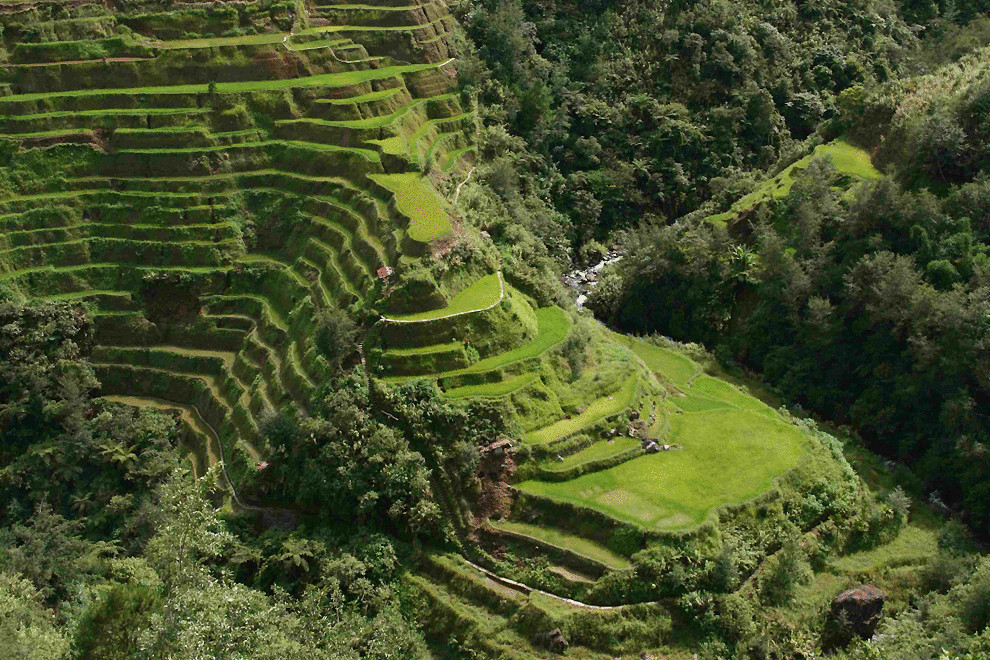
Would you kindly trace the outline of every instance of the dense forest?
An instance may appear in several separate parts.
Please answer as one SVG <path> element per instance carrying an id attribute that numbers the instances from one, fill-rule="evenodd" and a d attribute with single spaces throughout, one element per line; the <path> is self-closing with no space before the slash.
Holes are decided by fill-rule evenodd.
<path id="1" fill-rule="evenodd" d="M 943 0 L 729 1 L 471 0 L 398 3 L 121 1 L 65 3 L 35 0 L 0 10 L 0 487 L 0 655 L 18 658 L 754 658 L 990 658 L 990 456 L 990 3 Z M 560 282 L 563 272 L 595 266 L 614 248 L 622 257 L 600 271 L 583 311 Z"/>
<path id="2" fill-rule="evenodd" d="M 705 343 L 726 363 L 757 370 L 790 400 L 835 423 L 850 425 L 875 451 L 910 465 L 926 487 L 964 510 L 978 530 L 990 523 L 986 445 L 990 432 L 988 414 L 990 226 L 986 78 L 981 76 L 990 24 L 980 3 L 814 3 L 766 5 L 710 2 L 656 6 L 649 3 L 477 3 L 463 17 L 483 65 L 465 74 L 493 117 L 527 142 L 526 156 L 553 207 L 567 218 L 547 234 L 566 229 L 577 261 L 599 258 L 602 240 L 621 243 L 627 257 L 604 278 L 589 304 L 599 317 L 625 331 Z M 843 136 L 869 151 L 887 176 L 847 195 L 848 177 L 822 156 L 812 161 L 792 188 L 727 223 L 707 221 L 772 176 L 822 143 Z"/>

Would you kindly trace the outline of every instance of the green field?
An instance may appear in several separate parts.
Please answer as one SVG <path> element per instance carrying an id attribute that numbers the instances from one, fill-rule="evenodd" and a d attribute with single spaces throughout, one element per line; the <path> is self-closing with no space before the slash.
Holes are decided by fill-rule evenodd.
<path id="1" fill-rule="evenodd" d="M 797 464 L 805 450 L 804 438 L 796 427 L 782 420 L 770 407 L 724 381 L 704 374 L 696 376 L 698 365 L 678 353 L 631 337 L 619 338 L 655 371 L 673 382 L 685 392 L 667 399 L 680 410 L 671 415 L 671 434 L 667 444 L 682 445 L 682 449 L 642 456 L 613 467 L 563 482 L 526 481 L 519 485 L 520 490 L 597 509 L 622 520 L 654 529 L 681 530 L 703 523 L 713 508 L 750 499 L 771 488 L 773 479 Z M 614 445 L 600 442 L 558 463 L 547 463 L 547 469 L 563 469 L 620 452 Z M 528 434 L 527 442 L 545 441 L 580 428 L 577 417 Z M 618 398 L 599 400 L 598 405 L 610 404 L 614 411 Z"/>
<path id="2" fill-rule="evenodd" d="M 434 320 L 455 315 L 479 311 L 492 307 L 502 299 L 503 293 L 503 287 L 500 273 L 495 273 L 480 278 L 452 298 L 448 306 L 440 309 L 412 314 L 387 317 L 387 320 L 399 322 L 413 322 Z"/>
<path id="3" fill-rule="evenodd" d="M 635 374 L 631 374 L 626 380 L 621 388 L 615 392 L 593 401 L 580 413 L 529 433 L 523 438 L 527 444 L 541 444 L 565 437 L 582 429 L 602 419 L 618 413 L 632 405 L 639 377 Z"/>
<path id="4" fill-rule="evenodd" d="M 407 232 L 410 238 L 420 242 L 427 243 L 451 233 L 451 220 L 443 202 L 430 183 L 417 173 L 409 172 L 401 174 L 375 174 L 369 175 L 372 179 L 389 189 L 395 196 L 398 209 L 411 219 Z"/>
<path id="5" fill-rule="evenodd" d="M 538 356 L 565 339 L 572 325 L 571 319 L 563 309 L 555 306 L 540 308 L 534 311 L 538 325 L 538 335 L 534 341 L 506 352 L 483 359 L 466 368 L 441 374 L 439 376 L 448 377 L 472 373 L 479 373 L 496 369 L 511 363 L 531 358 Z"/>
<path id="6" fill-rule="evenodd" d="M 545 468 L 552 471 L 562 471 L 593 461 L 608 458 L 639 447 L 641 442 L 637 439 L 626 436 L 615 437 L 611 442 L 603 440 L 595 443 L 580 451 L 565 457 L 563 461 L 554 461 L 546 463 Z"/>
<path id="7" fill-rule="evenodd" d="M 495 397 L 504 396 L 520 389 L 534 382 L 539 376 L 535 373 L 525 373 L 492 383 L 487 383 L 476 385 L 471 385 L 449 389 L 443 393 L 449 398 L 486 397 Z"/>
<path id="8" fill-rule="evenodd" d="M 614 339 L 632 350 L 647 366 L 650 370 L 676 385 L 684 385 L 695 375 L 701 371 L 700 367 L 687 357 L 670 349 L 654 345 L 643 340 L 610 331 L 609 335 Z"/>
<path id="9" fill-rule="evenodd" d="M 938 555 L 938 535 L 936 530 L 927 525 L 912 522 L 901 530 L 897 537 L 889 543 L 874 549 L 858 552 L 838 558 L 830 562 L 830 567 L 836 571 L 855 574 L 874 570 L 884 567 L 892 568 L 900 566 L 922 564 Z"/>
<path id="10" fill-rule="evenodd" d="M 812 153 L 789 166 L 777 175 L 761 184 L 758 188 L 733 204 L 729 211 L 708 217 L 708 221 L 725 222 L 741 212 L 755 207 L 762 203 L 775 199 L 781 199 L 787 196 L 796 180 L 815 156 L 829 156 L 839 173 L 861 180 L 882 178 L 882 174 L 873 165 L 867 152 L 842 140 L 837 140 L 827 144 L 816 147 Z"/>
<path id="11" fill-rule="evenodd" d="M 341 87 L 437 68 L 438 64 L 411 64 L 400 66 L 319 74 L 299 78 L 216 83 L 216 93 L 238 93 L 314 87 Z M 115 94 L 133 95 L 172 94 L 203 94 L 209 92 L 209 83 L 129 88 L 62 90 L 51 92 L 18 94 L 0 97 L 0 103 L 37 100 L 53 98 L 97 96 Z"/>
<path id="12" fill-rule="evenodd" d="M 713 509 L 723 505 L 745 501 L 771 488 L 773 479 L 796 465 L 804 451 L 804 441 L 797 429 L 788 423 L 745 411 L 725 410 L 706 413 L 685 413 L 674 417 L 671 443 L 683 445 L 683 449 L 642 456 L 609 469 L 585 475 L 571 481 L 554 483 L 527 480 L 517 486 L 523 491 L 600 510 L 619 519 L 653 529 L 686 529 L 702 523 Z"/>
<path id="13" fill-rule="evenodd" d="M 588 539 L 563 532 L 558 529 L 513 521 L 504 520 L 500 521 L 490 521 L 492 527 L 530 537 L 557 547 L 564 548 L 599 562 L 611 568 L 622 570 L 631 566 L 630 562 L 624 557 L 609 550 L 603 546 Z"/>

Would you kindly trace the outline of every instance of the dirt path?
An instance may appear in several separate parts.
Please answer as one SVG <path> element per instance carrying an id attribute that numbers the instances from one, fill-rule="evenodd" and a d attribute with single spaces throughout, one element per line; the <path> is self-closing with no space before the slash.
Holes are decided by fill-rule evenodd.
<path id="1" fill-rule="evenodd" d="M 454 199 L 453 197 L 452 205 L 456 205 L 458 200 L 461 189 L 470 179 L 477 167 L 472 167 L 468 173 L 466 178 L 460 183 L 458 185 L 456 189 Z"/>

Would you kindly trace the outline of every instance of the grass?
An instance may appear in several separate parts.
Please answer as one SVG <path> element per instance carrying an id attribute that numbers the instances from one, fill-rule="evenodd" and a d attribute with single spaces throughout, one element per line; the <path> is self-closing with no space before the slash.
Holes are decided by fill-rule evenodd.
<path id="1" fill-rule="evenodd" d="M 745 501 L 771 488 L 773 479 L 793 467 L 804 453 L 804 441 L 797 428 L 779 418 L 773 409 L 725 381 L 701 373 L 698 364 L 669 349 L 652 345 L 644 340 L 612 334 L 613 339 L 633 350 L 649 368 L 677 385 L 685 394 L 667 399 L 681 410 L 670 416 L 671 434 L 669 444 L 683 445 L 683 449 L 642 456 L 609 469 L 584 475 L 571 481 L 551 483 L 530 480 L 519 485 L 526 491 L 597 509 L 622 520 L 657 529 L 684 530 L 702 523 L 713 509 L 726 504 Z M 557 464 L 561 469 L 610 454 L 607 443 L 599 443 Z"/>
<path id="2" fill-rule="evenodd" d="M 456 95 L 451 93 L 428 98 L 417 99 L 399 108 L 390 114 L 373 116 L 361 119 L 349 120 L 325 120 L 313 118 L 305 118 L 285 120 L 277 120 L 275 125 L 308 124 L 332 127 L 344 127 L 358 129 L 369 129 L 380 128 L 391 125 L 398 119 L 417 107 L 431 101 L 456 98 Z"/>
<path id="3" fill-rule="evenodd" d="M 534 310 L 538 325 L 538 336 L 534 341 L 514 349 L 479 361 L 466 368 L 441 374 L 442 378 L 493 370 L 511 363 L 535 357 L 564 340 L 570 330 L 572 322 L 569 316 L 563 309 L 554 306 L 541 308 Z"/>
<path id="4" fill-rule="evenodd" d="M 394 87 L 357 96 L 338 99 L 333 98 L 323 99 L 316 99 L 314 103 L 326 103 L 334 105 L 349 105 L 366 102 L 371 102 L 379 100 L 383 100 L 391 97 L 404 89 L 401 87 Z"/>
<path id="5" fill-rule="evenodd" d="M 432 186 L 418 173 L 411 172 L 399 174 L 369 174 L 369 177 L 389 190 L 394 194 L 398 209 L 411 219 L 407 231 L 409 238 L 423 243 L 427 243 L 450 233 L 452 228 L 450 217 L 441 199 Z"/>
<path id="6" fill-rule="evenodd" d="M 434 320 L 449 316 L 483 310 L 497 304 L 502 295 L 502 286 L 500 272 L 480 278 L 452 298 L 448 306 L 440 309 L 400 316 L 388 317 L 388 320 L 403 322 L 425 321 Z"/>
<path id="7" fill-rule="evenodd" d="M 922 564 L 939 555 L 937 531 L 928 526 L 912 522 L 904 527 L 895 539 L 889 543 L 870 550 L 855 553 L 833 560 L 830 564 L 831 569 L 846 573 L 862 573 L 885 567 L 890 568 L 908 565 Z"/>
<path id="8" fill-rule="evenodd" d="M 449 389 L 443 394 L 449 398 L 486 397 L 498 397 L 510 394 L 532 383 L 539 377 L 537 373 L 524 373 L 497 382 L 466 386 Z"/>
<path id="9" fill-rule="evenodd" d="M 626 558 L 611 551 L 599 544 L 588 539 L 566 533 L 554 528 L 545 527 L 519 522 L 503 520 L 504 521 L 488 521 L 496 529 L 510 532 L 533 538 L 551 545 L 569 550 L 617 570 L 628 569 L 632 565 Z"/>
<path id="10" fill-rule="evenodd" d="M 618 413 L 632 405 L 639 377 L 635 374 L 631 374 L 626 380 L 622 387 L 616 392 L 593 401 L 579 414 L 531 432 L 524 437 L 524 442 L 528 444 L 539 444 L 549 442 L 572 434 L 602 419 Z"/>
<path id="11" fill-rule="evenodd" d="M 626 436 L 616 437 L 612 442 L 600 441 L 572 455 L 565 457 L 563 461 L 551 462 L 545 465 L 546 469 L 554 471 L 563 471 L 589 462 L 611 457 L 630 450 L 640 446 L 640 440 Z"/>
<path id="12" fill-rule="evenodd" d="M 684 385 L 694 376 L 701 371 L 700 367 L 690 359 L 670 349 L 654 345 L 644 340 L 616 333 L 609 333 L 612 338 L 633 351 L 647 366 L 650 370 L 678 386 Z"/>
<path id="13" fill-rule="evenodd" d="M 388 138 L 367 140 L 366 142 L 380 146 L 383 152 L 390 155 L 403 156 L 407 156 L 409 152 L 406 141 L 401 136 L 394 136 Z"/>
<path id="14" fill-rule="evenodd" d="M 798 430 L 785 422 L 743 410 L 724 410 L 706 413 L 688 413 L 675 416 L 671 442 L 682 445 L 684 449 L 643 456 L 603 471 L 588 474 L 570 481 L 555 483 L 528 481 L 517 486 L 524 491 L 600 510 L 621 520 L 641 525 L 647 528 L 677 530 L 698 526 L 717 507 L 750 499 L 771 488 L 773 479 L 793 467 L 804 453 L 804 441 Z"/>
<path id="15" fill-rule="evenodd" d="M 873 165 L 867 152 L 842 140 L 837 140 L 827 144 L 816 147 L 812 153 L 789 166 L 777 175 L 761 184 L 758 188 L 733 204 L 729 211 L 708 217 L 709 221 L 724 222 L 734 217 L 741 212 L 751 209 L 766 201 L 787 197 L 794 183 L 815 156 L 829 156 L 839 173 L 860 179 L 877 179 L 883 176 Z"/>
<path id="16" fill-rule="evenodd" d="M 425 355 L 452 352 L 456 351 L 462 348 L 463 344 L 455 341 L 449 343 L 407 348 L 397 348 L 389 349 L 385 354 L 389 356 L 400 356 Z"/>
<path id="17" fill-rule="evenodd" d="M 456 166 L 459 159 L 467 153 L 475 151 L 476 147 L 474 145 L 454 150 L 449 152 L 448 156 L 441 169 L 446 173 L 452 172 Z"/>
<path id="18" fill-rule="evenodd" d="M 732 406 L 741 409 L 764 414 L 774 415 L 774 410 L 758 399 L 744 393 L 726 381 L 706 375 L 702 375 L 693 381 L 689 389 L 690 393 L 694 393 L 727 403 Z"/>
<path id="19" fill-rule="evenodd" d="M 441 64 L 410 64 L 383 68 L 320 74 L 299 78 L 216 83 L 216 93 L 236 93 L 316 87 L 342 87 L 385 78 L 437 68 Z M 180 94 L 201 94 L 209 92 L 209 84 L 203 83 L 166 86 L 156 86 L 124 88 L 63 90 L 58 91 L 20 94 L 0 97 L 0 103 L 38 100 L 51 98 L 96 96 L 112 94 L 141 95 L 161 94 L 165 95 Z"/>

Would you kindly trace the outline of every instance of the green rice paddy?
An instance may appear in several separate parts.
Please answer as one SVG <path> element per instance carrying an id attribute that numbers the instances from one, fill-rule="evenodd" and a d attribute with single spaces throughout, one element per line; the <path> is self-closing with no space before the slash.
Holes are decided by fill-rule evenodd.
<path id="1" fill-rule="evenodd" d="M 676 385 L 684 385 L 695 375 L 701 372 L 700 367 L 690 359 L 673 350 L 652 344 L 640 339 L 616 333 L 609 333 L 613 339 L 631 349 L 647 366 L 650 370 Z"/>
<path id="2" fill-rule="evenodd" d="M 409 322 L 434 320 L 455 315 L 484 310 L 497 304 L 502 297 L 502 282 L 500 273 L 495 273 L 478 279 L 451 299 L 447 307 L 413 314 L 388 317 L 388 321 Z"/>
<path id="3" fill-rule="evenodd" d="M 423 243 L 427 243 L 449 234 L 452 229 L 450 217 L 443 202 L 430 183 L 415 171 L 399 174 L 370 174 L 370 178 L 387 188 L 395 195 L 396 203 L 399 210 L 411 219 L 407 232 L 410 238 Z"/>
<path id="4" fill-rule="evenodd" d="M 669 349 L 657 347 L 640 339 L 628 338 L 622 340 L 654 370 L 670 366 L 676 375 L 671 378 L 686 394 L 668 399 L 680 410 L 670 415 L 671 433 L 666 443 L 683 448 L 639 457 L 602 471 L 595 472 L 564 482 L 525 481 L 517 486 L 523 491 L 593 508 L 623 520 L 651 529 L 680 530 L 698 526 L 716 508 L 752 498 L 772 488 L 773 480 L 797 464 L 807 448 L 801 432 L 756 398 L 748 396 L 729 383 L 707 375 L 693 376 L 695 364 Z M 601 442 L 567 458 L 563 463 L 548 463 L 548 469 L 564 469 L 622 451 Z M 555 425 L 528 435 L 527 441 L 550 439 L 574 428 Z"/>
<path id="5" fill-rule="evenodd" d="M 572 434 L 600 420 L 620 412 L 633 404 L 639 377 L 635 374 L 631 374 L 626 380 L 621 388 L 615 392 L 593 401 L 579 414 L 531 432 L 525 435 L 524 440 L 526 444 L 537 444 L 546 443 Z"/>
<path id="6" fill-rule="evenodd" d="M 449 389 L 443 394 L 448 398 L 493 397 L 504 396 L 519 390 L 535 381 L 539 376 L 535 373 L 524 373 L 497 382 L 466 386 Z"/>
<path id="7" fill-rule="evenodd" d="M 761 415 L 737 410 L 721 410 L 704 413 L 684 413 L 675 417 L 670 443 L 682 445 L 683 449 L 642 456 L 604 471 L 587 474 L 570 481 L 555 483 L 528 480 L 517 486 L 523 491 L 597 509 L 622 520 L 653 529 L 677 530 L 698 526 L 717 507 L 750 499 L 770 489 L 774 478 L 796 465 L 804 451 L 804 441 L 797 429 L 790 424 Z"/>
<path id="8" fill-rule="evenodd" d="M 554 461 L 546 463 L 545 468 L 552 471 L 563 471 L 587 463 L 613 457 L 641 446 L 640 440 L 626 436 L 620 436 L 609 441 L 603 440 L 595 443 L 580 451 L 565 457 L 563 461 Z"/>
<path id="9" fill-rule="evenodd" d="M 586 538 L 564 532 L 558 529 L 544 526 L 540 526 L 509 520 L 489 521 L 495 529 L 502 530 L 533 538 L 546 543 L 560 548 L 564 548 L 617 570 L 628 569 L 631 565 L 627 558 L 611 551 L 599 544 Z"/>
<path id="10" fill-rule="evenodd" d="M 341 87 L 393 77 L 399 75 L 438 68 L 442 64 L 410 64 L 399 66 L 319 74 L 300 78 L 245 81 L 216 83 L 216 93 L 236 93 L 316 87 Z M 130 88 L 116 88 L 65 90 L 50 92 L 18 94 L 0 97 L 0 103 L 37 100 L 54 98 L 100 96 L 111 94 L 138 95 L 160 94 L 164 95 L 185 94 L 203 94 L 209 92 L 209 83 L 162 86 L 154 86 Z"/>
<path id="11" fill-rule="evenodd" d="M 478 373 L 493 370 L 515 362 L 539 356 L 547 350 L 565 339 L 572 325 L 571 319 L 563 309 L 554 306 L 541 308 L 534 311 L 538 325 L 538 335 L 532 342 L 508 351 L 481 360 L 466 368 L 441 374 L 437 376 L 449 377 L 473 373 Z"/>

